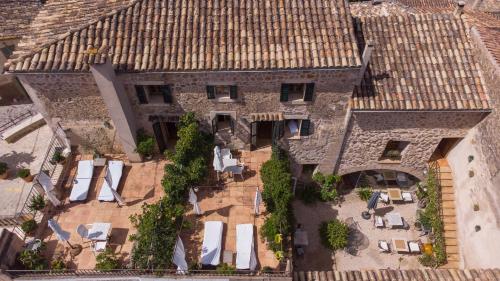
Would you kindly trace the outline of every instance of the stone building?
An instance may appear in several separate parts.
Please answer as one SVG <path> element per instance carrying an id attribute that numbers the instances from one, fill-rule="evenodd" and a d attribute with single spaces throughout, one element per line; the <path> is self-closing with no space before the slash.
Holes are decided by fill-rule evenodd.
<path id="1" fill-rule="evenodd" d="M 21 42 L 22 47 L 8 63 L 9 72 L 17 76 L 49 122 L 60 122 L 74 144 L 97 149 L 101 152 L 125 152 L 131 160 L 140 160 L 135 151 L 137 129 L 143 129 L 156 137 L 159 150 L 168 149 L 175 140 L 175 123 L 183 112 L 194 111 L 204 129 L 214 133 L 218 143 L 238 149 L 255 149 L 275 143 L 289 150 L 295 173 L 299 175 L 304 168 L 344 174 L 366 169 L 390 169 L 408 172 L 420 178 L 427 161 L 462 137 L 490 112 L 489 100 L 462 19 L 450 14 L 432 15 L 353 17 L 346 1 L 283 1 L 249 0 L 199 1 L 135 0 L 103 12 L 87 24 L 75 25 L 65 33 L 54 23 L 58 36 L 26 38 Z M 35 30 L 39 23 L 31 24 Z"/>

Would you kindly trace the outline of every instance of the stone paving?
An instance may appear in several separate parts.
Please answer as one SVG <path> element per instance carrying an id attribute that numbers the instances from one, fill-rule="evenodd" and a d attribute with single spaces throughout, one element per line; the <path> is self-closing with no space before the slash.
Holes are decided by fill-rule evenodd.
<path id="1" fill-rule="evenodd" d="M 0 216 L 10 217 L 20 210 L 25 202 L 33 183 L 27 183 L 23 180 L 16 177 L 17 171 L 22 168 L 29 168 L 32 174 L 37 174 L 39 171 L 53 135 L 51 129 L 45 125 L 29 133 L 13 143 L 9 144 L 0 139 L 0 162 L 6 162 L 9 168 L 9 177 L 4 180 L 0 180 L 0 210 Z"/>
<path id="2" fill-rule="evenodd" d="M 73 178 L 75 174 L 78 160 L 92 159 L 92 155 L 84 156 L 77 155 L 72 165 L 68 180 L 63 187 L 65 202 L 64 206 L 54 211 L 52 218 L 56 220 L 64 231 L 71 232 L 70 243 L 83 245 L 83 252 L 71 260 L 69 253 L 69 248 L 67 244 L 59 242 L 51 230 L 46 227 L 43 237 L 47 244 L 47 255 L 63 254 L 70 268 L 91 269 L 95 267 L 95 256 L 88 242 L 84 242 L 76 233 L 76 229 L 79 224 L 91 224 L 95 222 L 108 222 L 112 224 L 111 237 L 109 244 L 119 256 L 125 264 L 129 261 L 130 250 L 132 249 L 132 244 L 127 237 L 134 232 L 129 219 L 130 215 L 141 212 L 142 203 L 155 203 L 164 194 L 161 183 L 165 161 L 150 161 L 143 163 L 130 163 L 125 159 L 113 156 L 113 160 L 123 160 L 125 165 L 118 191 L 127 203 L 125 207 L 118 207 L 117 202 L 100 202 L 96 198 L 104 180 L 105 172 L 104 167 L 95 167 L 88 198 L 85 202 L 76 203 L 69 203 L 67 197 L 71 190 Z"/>
<path id="3" fill-rule="evenodd" d="M 191 222 L 193 228 L 183 231 L 181 236 L 184 242 L 186 249 L 188 263 L 199 260 L 201 253 L 201 247 L 203 240 L 204 221 L 222 221 L 224 224 L 221 259 L 223 251 L 230 251 L 234 253 L 233 260 L 233 266 L 236 255 L 236 225 L 250 223 L 254 225 L 254 240 L 259 268 L 266 266 L 277 269 L 279 263 L 275 258 L 273 252 L 267 249 L 265 242 L 260 239 L 259 231 L 264 222 L 265 214 L 265 208 L 262 203 L 260 207 L 261 215 L 257 216 L 254 215 L 254 198 L 257 186 L 262 192 L 262 183 L 260 177 L 260 168 L 263 163 L 270 159 L 271 152 L 270 148 L 253 151 L 242 151 L 240 156 L 234 155 L 234 158 L 238 157 L 240 162 L 243 162 L 247 168 L 244 175 L 244 181 L 237 176 L 231 178 L 223 176 L 224 187 L 200 187 L 197 194 L 200 207 L 204 213 L 202 216 L 195 216 L 191 210 L 187 215 L 187 220 Z"/>

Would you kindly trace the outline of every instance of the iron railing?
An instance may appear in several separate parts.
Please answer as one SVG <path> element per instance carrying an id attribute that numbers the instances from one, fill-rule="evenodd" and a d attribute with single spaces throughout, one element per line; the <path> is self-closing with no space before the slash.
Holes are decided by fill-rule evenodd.
<path id="1" fill-rule="evenodd" d="M 3 138 L 2 134 L 9 129 L 17 125 L 23 121 L 35 115 L 34 111 L 28 110 L 27 111 L 13 118 L 10 118 L 10 120 L 0 125 L 0 136 L 3 140 Z"/>
<path id="2" fill-rule="evenodd" d="M 245 270 L 230 272 L 219 272 L 215 270 L 189 270 L 186 272 L 179 272 L 174 269 L 157 269 L 153 270 L 149 269 L 121 269 L 107 270 L 85 269 L 79 269 L 75 270 L 5 270 L 4 272 L 12 278 L 17 278 L 21 277 L 25 278 L 36 277 L 79 277 L 112 276 L 152 276 L 157 277 L 178 276 L 230 276 L 263 277 L 291 277 L 291 272 L 283 271 L 269 271 L 271 272 Z"/>

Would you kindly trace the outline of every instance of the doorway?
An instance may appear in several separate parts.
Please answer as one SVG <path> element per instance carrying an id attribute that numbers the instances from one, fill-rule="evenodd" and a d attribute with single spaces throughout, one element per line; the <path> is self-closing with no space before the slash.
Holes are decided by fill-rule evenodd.
<path id="1" fill-rule="evenodd" d="M 448 154 L 462 139 L 463 138 L 442 138 L 435 150 L 431 156 L 430 161 L 435 161 L 439 159 L 445 158 Z"/>
<path id="2" fill-rule="evenodd" d="M 158 145 L 159 150 L 162 154 L 165 150 L 169 149 L 173 150 L 178 139 L 177 132 L 177 122 L 154 122 L 153 125 L 153 129 L 155 136 L 156 141 Z"/>
<path id="3" fill-rule="evenodd" d="M 274 144 L 283 136 L 284 132 L 283 128 L 284 128 L 283 121 L 257 121 L 252 123 L 251 124 L 251 143 L 253 149 L 257 149 L 266 147 L 270 146 Z"/>

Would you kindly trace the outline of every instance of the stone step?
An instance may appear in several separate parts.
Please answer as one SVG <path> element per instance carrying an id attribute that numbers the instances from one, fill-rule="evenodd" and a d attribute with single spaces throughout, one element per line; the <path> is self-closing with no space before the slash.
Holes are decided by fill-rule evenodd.
<path id="1" fill-rule="evenodd" d="M 456 231 L 457 229 L 457 225 L 453 223 L 447 224 L 445 222 L 444 226 L 444 230 L 447 231 Z"/>
<path id="2" fill-rule="evenodd" d="M 458 240 L 453 238 L 446 238 L 445 241 L 445 246 L 457 246 L 458 244 Z"/>
<path id="3" fill-rule="evenodd" d="M 457 261 L 448 261 L 447 264 L 444 265 L 439 267 L 441 269 L 455 269 L 459 268 L 459 262 Z"/>
<path id="4" fill-rule="evenodd" d="M 456 224 L 456 217 L 454 216 L 443 216 L 443 221 L 445 225 L 448 224 Z"/>
<path id="5" fill-rule="evenodd" d="M 439 169 L 440 173 L 450 173 L 452 172 L 451 167 L 447 166 L 440 166 Z"/>
<path id="6" fill-rule="evenodd" d="M 447 209 L 443 209 L 443 216 L 451 216 L 455 217 L 456 216 L 455 209 L 453 208 L 445 208 Z"/>
<path id="7" fill-rule="evenodd" d="M 459 258 L 460 259 L 458 254 L 448 254 L 447 252 L 447 261 L 452 262 L 454 261 L 459 262 Z"/>
<path id="8" fill-rule="evenodd" d="M 454 201 L 445 201 L 441 203 L 443 210 L 446 209 L 455 209 L 455 205 Z"/>
<path id="9" fill-rule="evenodd" d="M 450 255 L 453 254 L 458 254 L 459 252 L 458 246 L 447 246 L 445 247 L 447 255 L 450 254 Z"/>
<path id="10" fill-rule="evenodd" d="M 442 193 L 441 200 L 444 202 L 449 201 L 453 201 L 454 203 L 455 197 L 453 193 L 452 193 Z"/>
<path id="11" fill-rule="evenodd" d="M 452 174 L 450 173 L 440 173 L 440 176 L 439 176 L 441 180 L 452 180 L 453 178 L 452 179 Z"/>
<path id="12" fill-rule="evenodd" d="M 454 188 L 452 187 L 444 187 L 441 189 L 441 193 L 444 194 L 453 194 L 454 196 Z"/>
<path id="13" fill-rule="evenodd" d="M 457 234 L 456 231 L 451 231 L 452 230 L 448 231 L 444 231 L 443 237 L 444 235 L 445 239 L 450 238 L 456 239 L 457 238 Z"/>
<path id="14" fill-rule="evenodd" d="M 443 180 L 443 178 L 440 182 L 441 187 L 453 187 L 453 180 L 448 180 L 450 179 Z"/>

